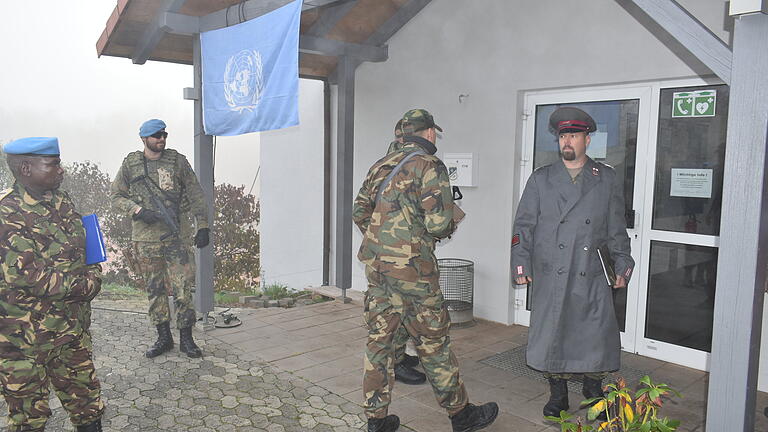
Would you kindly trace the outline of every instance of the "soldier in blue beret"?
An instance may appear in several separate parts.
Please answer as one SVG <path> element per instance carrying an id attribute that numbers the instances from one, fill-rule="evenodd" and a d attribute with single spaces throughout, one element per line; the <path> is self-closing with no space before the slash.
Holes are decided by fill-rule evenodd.
<path id="1" fill-rule="evenodd" d="M 4 145 L 8 165 L 15 179 L 12 189 L 0 193 L 0 306 L 3 321 L 0 327 L 0 372 L 3 396 L 8 406 L 8 431 L 43 431 L 51 411 L 48 406 L 50 385 L 54 387 L 61 403 L 78 432 L 101 432 L 101 418 L 104 408 L 92 358 L 92 346 L 89 328 L 91 311 L 90 302 L 101 289 L 101 266 L 85 264 L 85 234 L 81 219 L 67 193 L 59 189 L 65 175 L 60 161 L 58 138 L 36 137 L 17 140 Z"/>
<path id="2" fill-rule="evenodd" d="M 157 330 L 158 336 L 156 341 L 144 354 L 150 359 L 171 350 L 174 345 L 170 327 L 171 316 L 168 295 L 173 295 L 176 314 L 176 323 L 179 330 L 179 349 L 189 357 L 196 358 L 202 356 L 202 352 L 193 340 L 192 328 L 196 320 L 192 292 L 195 281 L 195 260 L 191 247 L 203 248 L 209 244 L 208 210 L 201 187 L 195 174 L 185 156 L 175 150 L 166 147 L 168 135 L 165 122 L 158 119 L 151 119 L 140 125 L 139 134 L 144 149 L 132 152 L 125 158 L 112 184 L 111 195 L 113 206 L 119 213 L 131 217 L 133 250 L 138 260 L 143 279 L 147 285 L 150 320 Z M 186 236 L 180 215 L 194 215 L 198 231 L 193 239 Z"/>

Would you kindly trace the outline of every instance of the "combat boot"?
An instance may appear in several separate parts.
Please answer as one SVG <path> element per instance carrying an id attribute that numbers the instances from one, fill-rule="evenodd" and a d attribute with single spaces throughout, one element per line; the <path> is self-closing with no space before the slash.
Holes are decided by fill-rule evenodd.
<path id="1" fill-rule="evenodd" d="M 396 380 L 404 383 L 405 384 L 414 385 L 423 384 L 426 380 L 426 375 L 410 367 L 406 366 L 402 363 L 398 363 L 400 364 L 395 365 L 394 372 Z"/>
<path id="2" fill-rule="evenodd" d="M 170 329 L 170 322 L 165 322 L 156 326 L 158 334 L 158 338 L 154 345 L 147 350 L 145 354 L 147 358 L 152 358 L 169 351 L 173 348 L 174 344 Z"/>
<path id="3" fill-rule="evenodd" d="M 413 356 L 406 354 L 408 353 L 404 354 L 404 359 L 399 363 L 405 366 L 413 368 L 413 367 L 417 366 L 420 362 L 419 358 L 418 356 L 414 356 Z"/>
<path id="4" fill-rule="evenodd" d="M 393 432 L 397 431 L 400 425 L 400 421 L 398 416 L 394 415 L 389 415 L 384 418 L 377 419 L 377 418 L 368 418 L 367 431 L 370 432 Z"/>
<path id="5" fill-rule="evenodd" d="M 180 329 L 180 344 L 179 342 L 180 351 L 184 353 L 191 358 L 198 358 L 202 356 L 202 353 L 200 349 L 195 343 L 192 336 L 192 328 L 190 327 Z"/>
<path id="6" fill-rule="evenodd" d="M 453 432 L 471 432 L 480 430 L 492 424 L 495 420 L 498 414 L 498 405 L 494 402 L 491 402 L 478 406 L 469 403 L 458 413 L 450 417 Z"/>
<path id="7" fill-rule="evenodd" d="M 584 376 L 583 379 L 583 384 L 582 393 L 586 399 L 590 399 L 600 397 L 604 397 L 604 394 L 602 386 L 602 380 L 595 379 Z M 605 411 L 602 411 L 596 419 L 602 421 L 607 421 L 607 416 Z M 585 408 L 589 408 L 597 403 L 597 401 L 591 403 L 586 405 Z"/>
<path id="8" fill-rule="evenodd" d="M 559 417 L 561 411 L 567 411 L 569 408 L 568 395 L 567 380 L 560 378 L 547 378 L 550 386 L 550 398 L 543 408 L 543 412 L 544 416 L 550 416 Z"/>
<path id="9" fill-rule="evenodd" d="M 76 432 L 102 432 L 101 418 L 97 420 L 88 424 L 76 427 Z"/>

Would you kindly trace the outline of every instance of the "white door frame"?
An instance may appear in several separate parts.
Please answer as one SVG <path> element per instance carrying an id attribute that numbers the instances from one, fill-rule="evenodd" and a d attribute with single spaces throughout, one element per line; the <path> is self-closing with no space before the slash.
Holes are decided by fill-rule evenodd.
<path id="1" fill-rule="evenodd" d="M 630 283 L 627 294 L 626 331 L 621 334 L 622 350 L 675 363 L 702 370 L 708 370 L 709 353 L 650 339 L 644 337 L 650 252 L 650 242 L 654 240 L 712 247 L 718 247 L 719 238 L 715 236 L 652 230 L 651 225 L 655 172 L 660 90 L 666 88 L 722 84 L 718 79 L 687 79 L 631 84 L 527 92 L 524 97 L 523 145 L 520 166 L 520 195 L 533 169 L 533 161 L 536 105 L 542 105 L 635 99 L 639 99 L 636 163 L 634 190 L 635 228 L 627 230 L 631 240 L 632 254 L 636 261 L 635 276 Z M 511 311 L 515 324 L 529 326 L 531 314 L 525 309 L 526 295 L 525 287 L 518 287 L 511 281 L 514 291 Z"/>

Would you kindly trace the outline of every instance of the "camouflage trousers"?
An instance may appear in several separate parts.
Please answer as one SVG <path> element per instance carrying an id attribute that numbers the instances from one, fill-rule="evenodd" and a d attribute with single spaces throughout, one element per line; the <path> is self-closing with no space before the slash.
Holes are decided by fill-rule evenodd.
<path id="1" fill-rule="evenodd" d="M 407 330 L 404 325 L 401 325 L 396 331 L 393 338 L 394 354 L 394 364 L 396 365 L 402 362 L 405 358 L 406 350 L 406 346 L 410 336 Z"/>
<path id="2" fill-rule="evenodd" d="M 96 377 L 89 338 L 82 337 L 48 351 L 23 351 L 20 355 L 4 357 L 0 361 L 0 381 L 4 398 L 8 406 L 8 432 L 35 431 L 43 431 L 47 420 L 52 415 L 49 405 L 49 388 L 52 384 L 62 405 L 69 415 L 74 426 L 81 426 L 92 422 L 102 417 L 104 405 L 100 398 L 101 393 L 100 384 Z"/>
<path id="3" fill-rule="evenodd" d="M 381 418 L 386 416 L 391 399 L 391 393 L 394 383 L 394 338 L 399 328 L 404 327 L 413 340 L 423 368 L 436 396 L 438 403 L 452 415 L 464 408 L 468 402 L 468 396 L 459 372 L 458 362 L 450 347 L 450 319 L 439 287 L 424 283 L 405 282 L 382 275 L 367 267 L 366 272 L 369 283 L 365 299 L 364 318 L 369 331 L 364 361 L 363 393 L 365 414 L 370 418 Z M 419 291 L 422 295 L 412 295 Z"/>
<path id="4" fill-rule="evenodd" d="M 560 379 L 571 380 L 575 376 L 580 375 L 594 380 L 598 380 L 602 381 L 610 372 L 595 372 L 576 374 L 578 373 L 555 373 L 543 372 L 543 376 L 547 379 L 553 378 L 554 379 Z"/>
<path id="5" fill-rule="evenodd" d="M 194 256 L 190 247 L 177 242 L 167 243 L 134 242 L 134 247 L 144 281 L 147 286 L 149 305 L 149 314 L 152 324 L 156 326 L 171 320 L 168 295 L 173 295 L 178 328 L 187 328 L 193 326 L 196 320 L 192 294 L 194 284 L 195 272 Z"/>

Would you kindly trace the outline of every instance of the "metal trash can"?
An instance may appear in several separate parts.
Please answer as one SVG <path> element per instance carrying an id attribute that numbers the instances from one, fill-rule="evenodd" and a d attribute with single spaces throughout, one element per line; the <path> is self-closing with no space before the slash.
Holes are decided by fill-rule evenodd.
<path id="1" fill-rule="evenodd" d="M 438 266 L 440 273 L 440 285 L 451 320 L 452 325 L 463 326 L 469 326 L 474 325 L 473 312 L 474 270 L 474 263 L 468 260 L 455 258 L 442 258 L 438 260 Z"/>

